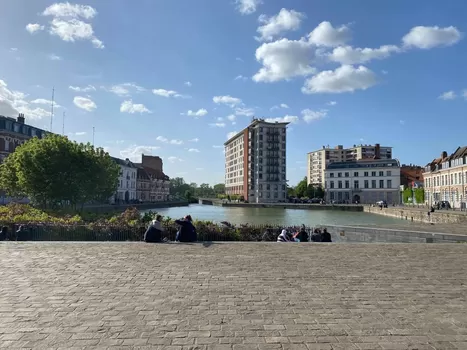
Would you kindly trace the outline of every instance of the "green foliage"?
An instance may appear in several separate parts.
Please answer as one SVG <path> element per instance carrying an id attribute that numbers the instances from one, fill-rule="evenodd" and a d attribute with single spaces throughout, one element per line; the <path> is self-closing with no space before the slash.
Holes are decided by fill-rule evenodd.
<path id="1" fill-rule="evenodd" d="M 295 193 L 296 197 L 301 198 L 306 196 L 307 194 L 308 185 L 307 184 L 307 179 L 305 176 L 304 179 L 299 182 L 295 188 Z"/>
<path id="2" fill-rule="evenodd" d="M 423 188 L 417 188 L 415 189 L 414 190 L 414 195 L 415 199 L 418 204 L 421 204 L 425 202 L 425 193 Z"/>
<path id="3" fill-rule="evenodd" d="M 25 196 L 43 207 L 56 207 L 68 202 L 74 206 L 93 200 L 101 201 L 110 197 L 115 191 L 117 187 L 119 168 L 102 149 L 96 149 L 89 144 L 79 144 L 59 135 L 50 135 L 43 139 L 33 138 L 17 148 L 14 153 L 8 156 L 0 167 L 0 187 L 12 196 Z"/>
<path id="4" fill-rule="evenodd" d="M 291 197 L 303 198 L 305 197 L 310 199 L 315 198 L 324 198 L 324 191 L 322 187 L 318 186 L 314 186 L 311 184 L 307 185 L 307 179 L 306 177 L 301 181 L 299 182 L 295 188 L 289 188 L 287 189 L 288 193 L 288 196 Z"/>
<path id="5" fill-rule="evenodd" d="M 189 201 L 198 199 L 199 198 L 218 198 L 225 193 L 225 184 L 217 184 L 212 187 L 208 183 L 203 183 L 198 186 L 196 183 L 187 184 L 182 177 L 178 177 L 170 180 L 170 194 L 174 196 L 183 197 Z M 191 197 L 187 197 L 188 194 Z"/>
<path id="6" fill-rule="evenodd" d="M 406 203 L 411 203 L 412 201 L 412 189 L 408 187 L 409 188 L 404 189 L 403 194 L 402 192 L 403 202 Z"/>

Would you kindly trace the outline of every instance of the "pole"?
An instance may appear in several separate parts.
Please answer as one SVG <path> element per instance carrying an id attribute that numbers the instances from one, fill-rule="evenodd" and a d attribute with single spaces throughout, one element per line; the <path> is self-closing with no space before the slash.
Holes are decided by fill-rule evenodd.
<path id="1" fill-rule="evenodd" d="M 95 135 L 95 128 L 93 125 L 93 133 L 92 140 L 92 144 L 94 147 Z"/>
<path id="2" fill-rule="evenodd" d="M 65 116 L 66 114 L 64 110 L 63 114 L 63 118 L 62 129 L 62 134 L 64 137 L 65 123 Z"/>
<path id="3" fill-rule="evenodd" d="M 53 121 L 54 109 L 54 88 L 53 86 L 52 93 L 51 109 L 50 124 L 50 132 L 52 132 Z"/>

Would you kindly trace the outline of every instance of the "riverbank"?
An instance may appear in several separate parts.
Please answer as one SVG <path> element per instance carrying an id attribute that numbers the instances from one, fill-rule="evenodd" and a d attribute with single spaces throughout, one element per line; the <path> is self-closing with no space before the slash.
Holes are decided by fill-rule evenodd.
<path id="1" fill-rule="evenodd" d="M 94 205 L 86 206 L 83 208 L 87 211 L 97 213 L 122 212 L 130 208 L 136 208 L 139 210 L 144 210 L 164 208 L 181 207 L 185 207 L 189 205 L 189 201 L 166 201 L 162 202 L 158 202 L 135 204 L 109 205 L 110 204 Z"/>
<path id="2" fill-rule="evenodd" d="M 467 224 L 467 213 L 463 212 L 448 210 L 436 210 L 435 212 L 431 213 L 428 208 L 393 207 L 384 208 L 368 206 L 363 207 L 364 212 L 380 215 L 397 218 L 401 220 L 425 223 L 438 224 Z"/>
<path id="3" fill-rule="evenodd" d="M 229 208 L 268 208 L 291 209 L 298 209 L 321 210 L 333 210 L 342 211 L 363 212 L 363 205 L 325 204 L 316 204 L 294 203 L 259 203 L 227 202 L 225 200 L 213 199 L 200 199 L 198 203 L 204 205 L 219 206 Z"/>

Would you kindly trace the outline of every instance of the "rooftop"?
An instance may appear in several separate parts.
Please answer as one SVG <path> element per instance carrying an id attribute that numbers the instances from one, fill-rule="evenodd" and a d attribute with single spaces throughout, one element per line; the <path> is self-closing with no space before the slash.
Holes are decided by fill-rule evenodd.
<path id="1" fill-rule="evenodd" d="M 340 169 L 347 168 L 366 168 L 389 167 L 400 167 L 400 162 L 396 159 L 364 159 L 355 161 L 338 162 L 330 163 L 326 170 Z"/>
<path id="2" fill-rule="evenodd" d="M 286 126 L 291 123 L 287 122 L 267 122 L 266 119 L 258 118 L 253 118 L 251 123 L 245 128 L 240 131 L 228 139 L 224 144 L 225 146 L 229 143 L 234 139 L 238 138 L 245 130 L 251 127 L 261 124 L 265 126 L 275 126 L 279 125 Z"/>
<path id="3" fill-rule="evenodd" d="M 272 349 L 465 349 L 467 336 L 466 322 L 467 244 L 324 244 L 235 243 L 215 244 L 75 243 L 41 242 L 29 243 L 1 242 L 0 259 L 2 263 L 2 287 L 0 291 L 0 343 L 4 348 L 63 349 L 198 349 L 203 350 Z"/>

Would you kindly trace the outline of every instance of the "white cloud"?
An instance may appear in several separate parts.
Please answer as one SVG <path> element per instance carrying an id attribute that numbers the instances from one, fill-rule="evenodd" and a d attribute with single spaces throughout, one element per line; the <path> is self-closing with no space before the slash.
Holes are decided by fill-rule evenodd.
<path id="1" fill-rule="evenodd" d="M 236 120 L 236 116 L 232 114 L 226 117 L 229 121 L 234 122 Z"/>
<path id="2" fill-rule="evenodd" d="M 49 54 L 51 55 L 48 55 L 49 60 L 57 61 L 62 60 L 62 57 L 59 56 L 54 54 Z"/>
<path id="3" fill-rule="evenodd" d="M 188 142 L 199 142 L 199 138 L 196 138 L 188 140 Z"/>
<path id="4" fill-rule="evenodd" d="M 306 18 L 305 14 L 298 12 L 294 10 L 289 10 L 282 8 L 278 14 L 274 16 L 269 17 L 265 15 L 259 16 L 258 21 L 263 24 L 257 28 L 257 32 L 261 35 L 257 40 L 266 41 L 270 41 L 285 32 L 290 31 L 295 31 L 299 29 L 302 20 Z"/>
<path id="5" fill-rule="evenodd" d="M 164 97 L 172 97 L 177 95 L 178 94 L 177 92 L 172 90 L 158 89 L 154 89 L 152 90 L 153 94 Z"/>
<path id="6" fill-rule="evenodd" d="M 9 51 L 12 52 L 17 52 L 18 50 L 18 48 L 12 47 L 12 49 L 11 47 Z"/>
<path id="7" fill-rule="evenodd" d="M 218 117 L 217 120 L 218 121 L 223 121 L 223 118 L 222 117 Z"/>
<path id="8" fill-rule="evenodd" d="M 276 105 L 270 108 L 271 111 L 282 108 L 284 109 L 288 109 L 290 107 L 287 104 L 283 103 L 279 104 L 281 105 Z"/>
<path id="9" fill-rule="evenodd" d="M 230 132 L 226 135 L 227 139 L 229 139 L 236 135 L 238 132 L 239 131 L 234 131 Z"/>
<path id="10" fill-rule="evenodd" d="M 213 127 L 218 127 L 222 128 L 226 126 L 226 124 L 224 123 L 210 123 L 212 124 L 208 124 Z"/>
<path id="11" fill-rule="evenodd" d="M 43 99 L 37 99 L 30 101 L 30 103 L 35 104 L 39 104 L 44 105 L 51 106 L 52 102 L 51 100 Z M 62 107 L 58 104 L 54 102 L 54 108 L 59 108 Z"/>
<path id="12" fill-rule="evenodd" d="M 388 71 L 384 70 L 381 71 L 382 74 L 387 75 L 388 73 Z"/>
<path id="13" fill-rule="evenodd" d="M 237 116 L 241 116 L 240 115 L 249 117 L 254 116 L 254 109 L 252 108 L 237 108 L 235 109 L 235 113 Z"/>
<path id="14" fill-rule="evenodd" d="M 174 139 L 170 140 L 162 136 L 158 136 L 156 139 L 156 140 L 161 142 L 175 145 L 179 145 L 183 144 L 183 141 L 181 140 Z"/>
<path id="15" fill-rule="evenodd" d="M 97 11 L 93 8 L 91 6 L 75 4 L 71 4 L 68 2 L 64 3 L 56 3 L 46 8 L 43 13 L 44 16 L 63 17 L 77 18 L 80 17 L 88 20 L 93 18 L 97 15 Z"/>
<path id="16" fill-rule="evenodd" d="M 77 96 L 75 98 L 74 96 L 73 102 L 77 107 L 85 110 L 89 112 L 90 112 L 97 108 L 97 105 L 90 99 L 85 97 Z"/>
<path id="17" fill-rule="evenodd" d="M 191 148 L 187 150 L 189 151 L 187 152 L 197 153 L 201 152 L 197 149 L 195 148 Z"/>
<path id="18" fill-rule="evenodd" d="M 248 80 L 248 78 L 242 75 L 239 75 L 235 77 L 234 80 Z"/>
<path id="19" fill-rule="evenodd" d="M 87 134 L 87 132 L 75 132 L 75 134 L 73 135 L 78 136 L 82 136 Z"/>
<path id="20" fill-rule="evenodd" d="M 120 150 L 120 155 L 125 159 L 127 158 L 134 162 L 141 162 L 142 154 L 152 154 L 154 150 L 156 150 L 160 149 L 160 147 L 154 146 L 133 145 L 121 151 Z"/>
<path id="21" fill-rule="evenodd" d="M 375 74 L 369 69 L 363 66 L 355 67 L 348 65 L 344 65 L 334 70 L 323 71 L 305 81 L 304 85 L 302 88 L 302 92 L 306 94 L 325 93 L 337 93 L 352 92 L 356 90 L 365 90 L 374 85 L 377 84 L 377 79 Z"/>
<path id="22" fill-rule="evenodd" d="M 40 25 L 36 23 L 34 24 L 30 23 L 26 25 L 26 30 L 31 34 L 35 33 L 35 32 L 44 30 L 46 26 Z"/>
<path id="23" fill-rule="evenodd" d="M 271 118 L 266 118 L 265 120 L 266 122 L 275 123 L 275 122 L 282 123 L 292 123 L 294 124 L 299 122 L 299 118 L 297 116 L 293 116 L 287 115 L 283 117 Z"/>
<path id="24" fill-rule="evenodd" d="M 184 81 L 184 85 L 190 87 L 192 86 L 192 83 L 190 81 L 186 81 L 185 83 Z"/>
<path id="25" fill-rule="evenodd" d="M 306 76 L 315 73 L 316 69 L 310 65 L 315 56 L 312 46 L 306 39 L 295 40 L 283 39 L 268 43 L 264 43 L 256 49 L 255 57 L 257 61 L 264 66 L 252 77 L 255 82 L 274 82 L 282 80 L 289 80 L 298 76 Z"/>
<path id="26" fill-rule="evenodd" d="M 182 162 L 183 160 L 181 158 L 174 156 L 170 156 L 166 159 L 170 160 L 168 161 L 172 163 L 178 162 Z"/>
<path id="27" fill-rule="evenodd" d="M 452 91 L 449 91 L 445 92 L 438 97 L 439 99 L 446 100 L 452 100 L 456 98 L 457 96 L 455 92 L 451 90 Z"/>
<path id="28" fill-rule="evenodd" d="M 94 32 L 91 24 L 82 21 L 74 18 L 72 19 L 63 19 L 55 18 L 50 22 L 51 26 L 49 30 L 50 34 L 55 35 L 59 37 L 64 41 L 69 42 L 73 42 L 81 40 L 86 41 L 86 40 L 91 41 L 95 48 L 103 49 L 104 47 L 103 43 L 98 39 L 94 36 Z"/>
<path id="29" fill-rule="evenodd" d="M 208 112 L 206 109 L 202 108 L 197 111 L 195 111 L 189 110 L 187 113 L 188 116 L 191 116 L 200 117 L 204 116 L 209 113 Z"/>
<path id="30" fill-rule="evenodd" d="M 90 85 L 89 85 L 85 87 L 69 86 L 69 89 L 72 90 L 76 92 L 85 92 L 96 91 L 96 88 L 94 86 Z"/>
<path id="31" fill-rule="evenodd" d="M 102 87 L 101 88 L 109 92 L 111 92 L 117 95 L 122 97 L 125 96 L 130 96 L 132 92 L 136 92 L 137 93 L 146 91 L 146 89 L 136 84 L 131 82 L 126 82 L 128 83 L 124 83 L 111 86 L 110 88 Z"/>
<path id="32" fill-rule="evenodd" d="M 238 57 L 236 57 L 236 61 L 243 62 L 245 61 L 242 59 L 243 58 Z"/>
<path id="33" fill-rule="evenodd" d="M 393 53 L 401 52 L 398 46 L 392 45 L 385 45 L 375 49 L 369 48 L 354 48 L 350 46 L 340 46 L 336 48 L 329 54 L 328 58 L 332 61 L 337 62 L 343 64 L 354 64 L 365 63 L 372 60 L 377 59 L 384 59 L 389 57 Z"/>
<path id="34" fill-rule="evenodd" d="M 409 33 L 405 35 L 402 39 L 404 46 L 409 48 L 414 47 L 422 49 L 429 49 L 440 46 L 450 46 L 456 43 L 461 40 L 462 34 L 457 28 L 452 26 L 443 28 L 436 26 L 431 27 L 421 26 L 416 26 L 411 29 Z"/>
<path id="35" fill-rule="evenodd" d="M 326 104 L 330 106 L 334 106 L 338 104 L 337 103 L 336 101 L 330 101 Z"/>
<path id="36" fill-rule="evenodd" d="M 262 4 L 264 2 L 261 0 L 236 0 L 237 8 L 237 9 L 240 13 L 244 15 L 248 15 L 253 13 L 256 12 L 258 6 Z"/>
<path id="37" fill-rule="evenodd" d="M 301 112 L 303 116 L 303 120 L 307 123 L 311 123 L 311 122 L 319 120 L 327 116 L 327 111 L 325 110 L 314 111 L 309 109 L 306 109 Z"/>
<path id="38" fill-rule="evenodd" d="M 134 104 L 131 100 L 127 100 L 123 102 L 122 103 L 120 107 L 120 112 L 125 113 L 133 114 L 138 113 L 142 114 L 143 113 L 151 113 L 151 111 L 143 104 Z"/>
<path id="39" fill-rule="evenodd" d="M 343 25 L 339 27 L 334 28 L 330 22 L 325 21 L 321 22 L 308 36 L 310 44 L 311 43 L 318 46 L 333 47 L 343 45 L 351 39 L 351 35 L 350 30 L 347 26 Z"/>
<path id="40" fill-rule="evenodd" d="M 238 98 L 230 96 L 231 95 L 227 95 L 225 96 L 217 96 L 213 97 L 213 102 L 217 104 L 223 104 L 233 107 L 237 105 L 242 104 L 242 100 Z"/>

